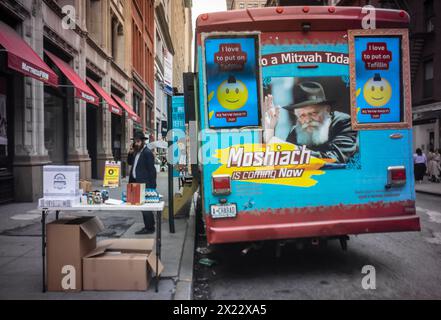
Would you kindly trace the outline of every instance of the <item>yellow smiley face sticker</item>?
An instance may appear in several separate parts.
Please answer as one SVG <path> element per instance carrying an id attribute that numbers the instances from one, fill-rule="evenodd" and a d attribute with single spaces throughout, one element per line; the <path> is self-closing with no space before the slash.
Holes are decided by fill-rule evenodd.
<path id="1" fill-rule="evenodd" d="M 218 88 L 217 93 L 217 98 L 221 106 L 229 110 L 236 110 L 242 108 L 246 103 L 248 99 L 248 90 L 246 86 L 242 81 L 236 80 L 234 76 L 230 76 L 229 79 L 222 82 Z"/>
<path id="2" fill-rule="evenodd" d="M 369 105 L 376 107 L 381 107 L 385 105 L 390 101 L 392 94 L 392 89 L 390 83 L 385 79 L 381 78 L 380 74 L 375 74 L 374 78 L 369 79 L 364 86 L 363 90 L 363 94 L 364 98 Z"/>

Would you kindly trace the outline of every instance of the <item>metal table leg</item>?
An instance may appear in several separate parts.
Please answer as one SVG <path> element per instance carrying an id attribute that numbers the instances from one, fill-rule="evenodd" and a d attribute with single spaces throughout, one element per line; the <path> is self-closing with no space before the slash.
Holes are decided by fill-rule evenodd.
<path id="1" fill-rule="evenodd" d="M 161 228 L 162 212 L 157 210 L 156 215 L 156 223 L 157 227 L 156 236 L 156 275 L 155 292 L 157 293 L 158 292 L 158 288 L 160 277 L 158 270 L 159 272 L 159 262 L 161 251 Z"/>
<path id="2" fill-rule="evenodd" d="M 42 214 L 41 224 L 42 228 L 42 292 L 45 293 L 46 291 L 46 217 L 48 213 L 48 211 L 43 209 Z"/>

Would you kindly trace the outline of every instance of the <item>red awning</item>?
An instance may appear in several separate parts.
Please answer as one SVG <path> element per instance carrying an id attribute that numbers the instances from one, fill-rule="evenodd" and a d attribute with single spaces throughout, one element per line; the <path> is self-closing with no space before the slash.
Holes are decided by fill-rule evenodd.
<path id="1" fill-rule="evenodd" d="M 89 103 L 91 103 L 95 105 L 99 105 L 99 99 L 74 70 L 65 62 L 56 56 L 45 50 L 45 53 L 49 58 L 60 70 L 69 80 L 75 88 L 75 97 L 84 100 Z"/>
<path id="2" fill-rule="evenodd" d="M 112 113 L 122 116 L 123 112 L 122 110 L 117 104 L 105 91 L 100 85 L 91 79 L 87 77 L 87 82 L 91 85 L 101 98 L 107 102 L 109 110 Z"/>
<path id="3" fill-rule="evenodd" d="M 117 96 L 113 94 L 112 95 L 113 99 L 124 109 L 126 110 L 132 120 L 139 123 L 142 122 L 139 120 L 141 120 L 139 116 L 120 98 Z"/>
<path id="4" fill-rule="evenodd" d="M 20 36 L 14 29 L 0 21 L 0 44 L 7 52 L 7 61 L 8 67 L 25 75 L 44 82 L 53 86 L 57 86 L 58 82 L 58 77 L 40 57 Z"/>

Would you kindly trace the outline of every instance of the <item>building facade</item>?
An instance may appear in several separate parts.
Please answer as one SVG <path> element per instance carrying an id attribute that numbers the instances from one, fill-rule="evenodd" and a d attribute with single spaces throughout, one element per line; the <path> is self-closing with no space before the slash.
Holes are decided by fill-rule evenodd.
<path id="1" fill-rule="evenodd" d="M 171 9 L 171 35 L 175 53 L 173 61 L 173 87 L 175 92 L 183 93 L 183 72 L 191 72 L 191 61 L 192 39 L 193 35 L 192 28 L 191 12 L 192 2 L 191 0 L 175 0 Z"/>
<path id="2" fill-rule="evenodd" d="M 85 46 L 80 45 L 80 50 L 85 56 L 85 76 L 100 86 L 107 95 L 107 99 L 101 94 L 101 99 L 100 108 L 93 108 L 89 105 L 86 106 L 86 131 L 81 134 L 85 136 L 87 149 L 90 160 L 90 173 L 83 178 L 103 179 L 105 162 L 115 160 L 124 162 L 127 155 L 128 146 L 126 142 L 132 134 L 133 123 L 125 114 L 121 115 L 110 111 L 112 106 L 117 105 L 111 97 L 115 95 L 128 104 L 132 103 L 131 97 L 130 52 L 131 43 L 130 6 L 126 1 L 118 0 L 89 0 L 83 1 L 73 0 L 70 5 L 80 9 L 79 20 L 83 22 L 85 37 Z M 63 8 L 70 1 L 56 1 L 59 7 Z M 58 20 L 53 22 L 57 24 L 61 24 Z"/>
<path id="3" fill-rule="evenodd" d="M 155 139 L 162 139 L 165 135 L 167 127 L 167 112 L 173 91 L 172 85 L 173 81 L 173 69 L 174 47 L 171 35 L 171 20 L 172 0 L 155 0 L 155 61 L 154 65 L 155 93 L 155 106 L 154 115 L 156 131 L 155 132 Z"/>
<path id="4" fill-rule="evenodd" d="M 131 12 L 132 18 L 131 17 L 132 32 L 131 61 L 132 69 L 131 73 L 132 79 L 132 104 L 135 110 L 141 119 L 141 123 L 135 124 L 135 130 L 141 131 L 145 133 L 153 140 L 155 135 L 154 106 L 155 102 L 154 97 L 154 87 L 155 33 L 155 0 L 130 0 L 132 8 Z"/>
<path id="5" fill-rule="evenodd" d="M 42 195 L 42 167 L 49 164 L 76 165 L 80 167 L 80 179 L 103 178 L 105 161 L 112 160 L 125 161 L 135 122 L 140 128 L 147 127 L 145 111 L 141 108 L 132 110 L 134 88 L 133 71 L 139 72 L 132 64 L 132 29 L 133 23 L 132 4 L 127 0 L 5 0 L 0 2 L 0 120 L 0 201 L 34 201 Z M 140 76 L 147 85 L 150 71 L 150 87 L 153 87 L 153 70 L 145 65 Z M 14 68 L 13 62 L 22 58 L 21 68 Z M 52 73 L 57 80 L 49 83 Z M 150 97 L 153 102 L 153 90 L 150 90 Z M 150 47 L 153 56 L 153 46 L 150 42 Z"/>
<path id="6" fill-rule="evenodd" d="M 410 28 L 410 47 L 413 115 L 414 134 L 413 139 L 414 149 L 420 148 L 426 153 L 432 149 L 441 148 L 441 90 L 437 90 L 437 84 L 441 83 L 441 29 L 440 16 L 435 13 L 441 12 L 441 1 L 431 0 L 414 1 L 404 0 L 319 0 L 310 1 L 293 0 L 267 0 L 267 6 L 301 5 L 326 5 L 349 6 L 361 6 L 371 5 L 378 8 L 407 10 L 411 18 Z"/>
<path id="7" fill-rule="evenodd" d="M 267 0 L 227 0 L 227 10 L 233 10 L 242 9 L 253 8 L 264 7 L 266 4 Z"/>
<path id="8" fill-rule="evenodd" d="M 441 85 L 441 17 L 439 14 L 441 11 L 441 1 L 433 0 L 416 1 L 400 0 L 378 0 L 374 1 L 358 0 L 351 1 L 345 0 L 340 0 L 336 5 L 355 6 L 363 6 L 369 4 L 380 8 L 401 9 L 407 11 L 410 15 L 411 19 L 410 28 L 410 46 L 412 93 L 412 98 L 414 135 L 413 139 L 414 149 L 420 148 L 426 153 L 432 149 L 436 149 L 441 148 L 441 142 L 440 138 L 441 134 Z"/>

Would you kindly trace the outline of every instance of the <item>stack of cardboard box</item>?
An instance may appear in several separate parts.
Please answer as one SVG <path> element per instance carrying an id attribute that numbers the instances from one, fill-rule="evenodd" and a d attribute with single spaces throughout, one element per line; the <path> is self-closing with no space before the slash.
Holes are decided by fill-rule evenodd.
<path id="1" fill-rule="evenodd" d="M 162 263 L 158 262 L 158 271 L 156 267 L 156 254 L 154 250 L 155 241 L 151 239 L 113 239 L 97 242 L 96 235 L 105 228 L 97 217 L 81 217 L 72 219 L 61 219 L 48 224 L 47 229 L 48 291 L 115 290 L 140 291 L 147 290 L 152 272 L 160 274 L 163 269 Z"/>

